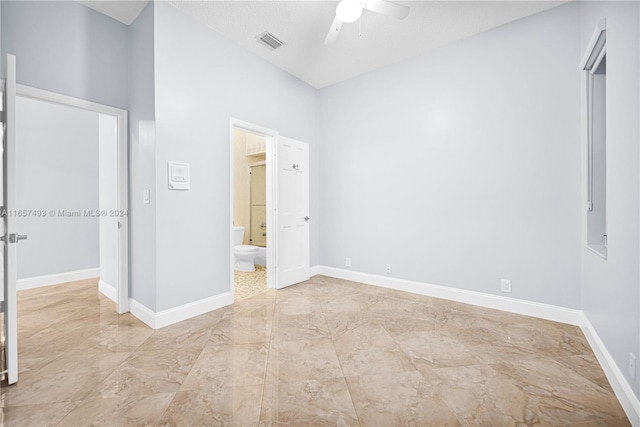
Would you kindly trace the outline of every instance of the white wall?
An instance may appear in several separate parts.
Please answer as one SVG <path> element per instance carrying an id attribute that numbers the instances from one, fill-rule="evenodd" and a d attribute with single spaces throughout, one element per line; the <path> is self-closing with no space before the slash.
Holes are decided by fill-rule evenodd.
<path id="1" fill-rule="evenodd" d="M 18 143 L 16 154 L 17 174 L 16 178 L 17 204 L 18 209 L 46 210 L 46 216 L 27 216 L 18 218 L 18 231 L 28 235 L 28 240 L 20 242 L 18 246 L 18 278 L 22 279 L 99 267 L 99 221 L 97 217 L 82 216 L 67 217 L 58 215 L 58 210 L 81 211 L 85 209 L 98 210 L 98 114 L 96 113 L 27 98 L 18 97 L 16 108 L 16 136 Z"/>
<path id="2" fill-rule="evenodd" d="M 130 248 L 130 297 L 152 310 L 156 310 L 156 216 L 155 212 L 156 202 L 155 161 L 156 157 L 155 134 L 154 27 L 154 2 L 149 3 L 130 27 L 129 70 L 130 91 L 129 96 L 129 194 Z M 150 190 L 150 204 L 143 204 L 143 192 L 146 189 Z"/>
<path id="3" fill-rule="evenodd" d="M 126 109 L 128 104 L 127 77 L 127 58 L 128 26 L 73 1 L 9 1 L 3 0 L 0 4 L 2 10 L 0 27 L 2 43 L 2 58 L 8 53 L 17 55 L 17 79 L 19 83 L 120 108 Z"/>
<path id="4" fill-rule="evenodd" d="M 352 259 L 352 270 L 384 275 L 386 263 L 392 264 L 394 277 L 494 294 L 500 294 L 500 279 L 512 279 L 512 297 L 580 309 L 581 180 L 580 170 L 578 40 L 579 29 L 578 4 L 569 4 L 485 32 L 412 60 L 406 61 L 321 90 L 321 172 L 320 201 L 323 214 L 319 256 L 322 265 L 344 268 L 346 256 Z"/>
<path id="5" fill-rule="evenodd" d="M 582 261 L 582 308 L 598 334 L 636 394 L 640 396 L 638 381 L 630 378 L 628 367 L 629 351 L 640 357 L 640 299 L 639 248 L 640 230 L 639 185 L 640 179 L 639 162 L 640 72 L 639 58 L 640 40 L 639 30 L 640 24 L 638 2 L 583 2 L 580 11 L 580 54 L 585 51 L 598 21 L 602 18 L 607 19 L 607 214 L 608 257 L 606 261 L 586 249 L 586 228 L 583 232 Z M 581 129 L 587 129 L 584 115 Z M 582 187 L 586 188 L 586 173 Z M 586 213 L 583 213 L 583 223 L 586 223 Z"/>
<path id="6" fill-rule="evenodd" d="M 230 288 L 230 149 L 229 118 L 232 117 L 277 130 L 284 135 L 308 142 L 311 150 L 311 199 L 316 202 L 311 206 L 312 227 L 311 264 L 318 263 L 318 135 L 319 123 L 317 91 L 301 81 L 239 48 L 185 15 L 166 2 L 156 2 L 155 7 L 156 159 L 157 205 L 157 309 L 161 310 L 228 292 Z M 168 191 L 166 184 L 167 163 L 171 160 L 191 163 L 191 191 Z"/>
<path id="7" fill-rule="evenodd" d="M 118 282 L 117 247 L 118 220 L 126 221 L 127 217 L 120 217 L 111 213 L 117 208 L 117 118 L 113 116 L 98 114 L 98 149 L 99 155 L 98 164 L 99 210 L 107 212 L 108 215 L 99 217 L 99 254 L 100 280 L 104 285 L 111 286 L 115 295 Z"/>

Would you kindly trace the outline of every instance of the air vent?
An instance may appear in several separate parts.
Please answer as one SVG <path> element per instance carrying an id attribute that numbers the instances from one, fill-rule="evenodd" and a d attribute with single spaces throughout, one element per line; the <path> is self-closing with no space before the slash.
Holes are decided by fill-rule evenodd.
<path id="1" fill-rule="evenodd" d="M 258 41 L 272 50 L 276 50 L 284 45 L 284 43 L 277 38 L 272 34 L 268 32 L 264 32 L 257 37 Z"/>

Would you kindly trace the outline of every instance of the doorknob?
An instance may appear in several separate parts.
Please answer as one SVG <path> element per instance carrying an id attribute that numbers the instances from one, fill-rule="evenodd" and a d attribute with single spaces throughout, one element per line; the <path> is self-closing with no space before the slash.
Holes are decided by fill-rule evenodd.
<path id="1" fill-rule="evenodd" d="M 305 216 L 304 219 L 307 223 L 310 219 L 308 216 Z"/>
<path id="2" fill-rule="evenodd" d="M 21 240 L 26 240 L 28 236 L 15 233 L 11 233 L 10 235 L 9 233 L 9 242 L 12 243 L 16 243 Z"/>
<path id="3" fill-rule="evenodd" d="M 8 239 L 9 243 L 15 243 L 21 240 L 26 240 L 28 236 L 27 235 L 23 235 L 12 233 L 8 235 Z M 2 235 L 4 236 L 0 236 L 0 241 L 6 242 L 7 240 L 7 235 Z"/>

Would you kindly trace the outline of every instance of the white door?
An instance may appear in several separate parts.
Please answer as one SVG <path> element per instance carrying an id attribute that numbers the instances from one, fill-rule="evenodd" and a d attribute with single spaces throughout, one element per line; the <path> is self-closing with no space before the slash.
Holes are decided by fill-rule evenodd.
<path id="1" fill-rule="evenodd" d="M 18 378 L 17 316 L 16 272 L 17 268 L 16 245 L 18 241 L 27 237 L 17 234 L 17 218 L 11 211 L 16 209 L 15 161 L 16 149 L 15 121 L 16 77 L 16 58 L 12 55 L 7 55 L 6 62 L 6 78 L 3 93 L 3 124 L 4 128 L 3 165 L 3 213 L 2 230 L 0 230 L 0 237 L 3 241 L 3 261 L 4 299 L 3 303 L 5 334 L 5 351 L 8 384 L 16 383 Z"/>
<path id="2" fill-rule="evenodd" d="M 308 144 L 278 135 L 277 140 L 276 164 L 277 172 L 277 232 L 276 285 L 278 289 L 298 283 L 309 279 L 309 154 Z"/>

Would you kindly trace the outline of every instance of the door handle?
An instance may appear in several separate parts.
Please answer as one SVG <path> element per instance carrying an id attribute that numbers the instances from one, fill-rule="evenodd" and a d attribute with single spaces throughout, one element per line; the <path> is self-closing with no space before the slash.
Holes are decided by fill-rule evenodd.
<path id="1" fill-rule="evenodd" d="M 305 216 L 304 219 L 307 223 L 310 219 L 308 216 Z"/>
<path id="2" fill-rule="evenodd" d="M 9 244 L 10 243 L 16 243 L 21 240 L 26 240 L 28 236 L 15 233 L 12 233 L 8 235 Z M 7 235 L 3 235 L 5 236 L 0 236 L 0 241 L 2 241 L 6 242 L 7 240 Z"/>

